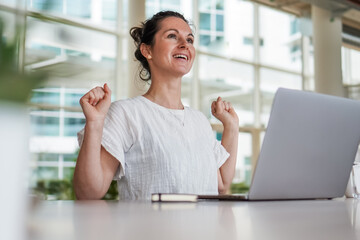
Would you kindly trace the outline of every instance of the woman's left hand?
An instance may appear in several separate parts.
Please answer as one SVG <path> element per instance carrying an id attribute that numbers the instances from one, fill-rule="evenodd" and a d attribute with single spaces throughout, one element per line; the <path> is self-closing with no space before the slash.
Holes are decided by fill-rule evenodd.
<path id="1" fill-rule="evenodd" d="M 223 101 L 220 96 L 219 98 L 218 96 L 217 100 L 212 102 L 211 109 L 212 113 L 216 118 L 222 122 L 224 126 L 228 126 L 229 125 L 238 127 L 239 123 L 239 119 L 230 102 Z"/>

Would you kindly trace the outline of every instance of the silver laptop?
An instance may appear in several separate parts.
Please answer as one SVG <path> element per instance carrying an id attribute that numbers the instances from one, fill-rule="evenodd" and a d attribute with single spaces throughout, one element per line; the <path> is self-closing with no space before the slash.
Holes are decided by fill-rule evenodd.
<path id="1" fill-rule="evenodd" d="M 232 200 L 270 200 L 293 199 L 323 199 L 340 197 L 344 195 L 360 140 L 360 101 L 309 92 L 279 88 L 275 96 L 267 129 L 250 188 L 249 192 L 246 196 L 238 195 L 200 196 L 198 198 Z"/>

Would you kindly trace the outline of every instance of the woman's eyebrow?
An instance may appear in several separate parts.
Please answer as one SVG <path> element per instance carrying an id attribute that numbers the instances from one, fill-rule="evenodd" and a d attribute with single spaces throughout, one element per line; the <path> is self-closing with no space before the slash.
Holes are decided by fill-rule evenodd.
<path id="1" fill-rule="evenodd" d="M 168 29 L 164 31 L 164 34 L 169 31 L 174 31 L 178 33 L 180 32 L 176 29 Z M 194 35 L 191 33 L 190 33 L 186 36 L 190 36 L 194 38 Z"/>
<path id="2" fill-rule="evenodd" d="M 168 29 L 163 32 L 165 33 L 169 31 L 174 31 L 178 33 L 180 32 L 176 29 Z"/>

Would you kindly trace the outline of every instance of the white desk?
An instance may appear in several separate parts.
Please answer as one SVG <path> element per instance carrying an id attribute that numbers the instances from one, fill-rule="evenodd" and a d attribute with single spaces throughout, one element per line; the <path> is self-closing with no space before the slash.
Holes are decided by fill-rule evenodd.
<path id="1" fill-rule="evenodd" d="M 337 199 L 333 200 L 295 201 L 247 202 L 228 202 L 210 201 L 194 203 L 180 203 L 164 204 L 145 202 L 67 201 L 53 201 L 41 202 L 30 217 L 30 240 L 87 239 L 140 239 L 171 240 L 184 239 L 188 240 L 197 239 L 209 240 L 214 239 L 243 239 L 247 240 L 256 239 L 266 240 L 271 239 L 299 239 L 303 240 L 314 239 L 319 240 L 344 239 L 348 240 L 360 239 L 360 201 L 349 199 Z"/>

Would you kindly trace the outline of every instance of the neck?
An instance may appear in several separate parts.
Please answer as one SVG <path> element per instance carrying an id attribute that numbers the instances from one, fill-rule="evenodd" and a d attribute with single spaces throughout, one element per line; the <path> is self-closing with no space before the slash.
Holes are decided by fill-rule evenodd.
<path id="1" fill-rule="evenodd" d="M 160 81 L 157 79 L 152 78 L 152 82 L 150 87 L 149 89 L 143 96 L 155 103 L 164 107 L 172 109 L 184 109 L 184 107 L 181 101 L 181 79 L 172 81 L 168 80 L 166 82 L 164 81 Z"/>

